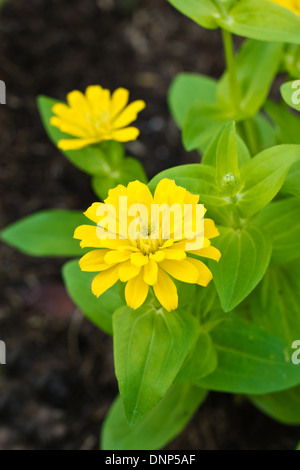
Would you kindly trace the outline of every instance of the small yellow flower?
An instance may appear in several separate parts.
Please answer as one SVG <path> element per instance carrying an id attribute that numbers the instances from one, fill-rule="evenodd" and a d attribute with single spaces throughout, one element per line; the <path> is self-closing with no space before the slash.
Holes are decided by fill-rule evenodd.
<path id="1" fill-rule="evenodd" d="M 163 179 L 158 183 L 153 197 L 147 185 L 138 181 L 130 182 L 127 187 L 120 185 L 110 191 L 105 203 L 95 203 L 85 212 L 85 216 L 98 225 L 81 225 L 75 231 L 74 238 L 81 240 L 81 247 L 95 248 L 83 256 L 79 263 L 82 271 L 98 272 L 92 283 L 92 292 L 98 297 L 119 280 L 126 283 L 125 294 L 127 305 L 134 309 L 140 307 L 147 298 L 149 286 L 153 286 L 154 294 L 163 307 L 169 311 L 177 308 L 178 304 L 177 289 L 171 277 L 183 282 L 207 286 L 212 278 L 212 273 L 198 257 L 208 258 L 218 261 L 221 255 L 218 249 L 212 246 L 210 239 L 220 235 L 212 219 L 204 219 L 205 210 L 203 205 L 198 204 L 199 196 L 192 194 L 182 187 L 176 185 L 173 180 Z M 199 230 L 195 214 L 200 214 L 201 225 Z M 185 212 L 186 206 L 193 210 Z M 137 230 L 132 232 L 132 224 Z M 123 205 L 126 200 L 126 212 Z"/>
<path id="2" fill-rule="evenodd" d="M 86 146 L 107 140 L 112 140 L 123 142 L 134 140 L 139 136 L 139 130 L 135 127 L 126 127 L 136 119 L 139 112 L 145 108 L 145 102 L 141 100 L 135 101 L 127 106 L 129 98 L 129 91 L 123 88 L 119 88 L 111 95 L 109 90 L 105 89 L 98 85 L 87 87 L 85 94 L 77 90 L 70 92 L 67 96 L 67 100 L 68 104 L 58 103 L 53 106 L 52 110 L 55 116 L 51 117 L 50 122 L 53 126 L 58 127 L 61 131 L 76 138 L 73 139 L 61 139 L 58 143 L 58 147 L 64 150 L 73 150 L 80 149 Z"/>
<path id="3" fill-rule="evenodd" d="M 296 14 L 300 16 L 300 0 L 271 0 L 272 2 L 277 4 L 290 10 Z"/>

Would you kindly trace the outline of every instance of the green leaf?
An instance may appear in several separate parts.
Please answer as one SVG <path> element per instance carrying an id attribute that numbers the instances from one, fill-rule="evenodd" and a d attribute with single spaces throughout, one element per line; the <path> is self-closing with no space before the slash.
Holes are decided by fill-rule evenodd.
<path id="1" fill-rule="evenodd" d="M 237 230 L 226 228 L 220 228 L 220 236 L 214 240 L 214 245 L 220 250 L 222 255 L 218 264 L 214 263 L 210 263 L 210 269 L 212 270 L 214 282 L 221 302 L 222 308 L 227 312 L 232 310 L 249 295 L 263 277 L 269 264 L 272 248 L 269 238 L 262 231 L 255 227 L 246 226 L 241 230 Z"/>
<path id="2" fill-rule="evenodd" d="M 123 158 L 124 154 L 124 146 L 116 142 L 105 142 L 98 145 L 91 145 L 79 150 L 60 151 L 72 164 L 81 170 L 91 175 L 98 174 L 109 174 L 111 170 L 110 165 L 106 160 L 106 156 L 105 155 L 111 147 L 110 154 L 113 154 L 113 163 L 115 164 Z M 38 106 L 44 127 L 49 137 L 56 147 L 60 139 L 71 138 L 68 134 L 63 133 L 57 128 L 50 124 L 50 118 L 53 116 L 52 107 L 60 101 L 44 96 L 38 96 Z"/>
<path id="3" fill-rule="evenodd" d="M 269 205 L 253 219 L 252 223 L 268 233 L 272 239 L 273 249 L 271 262 L 274 264 L 282 264 L 295 259 L 300 258 L 300 197 L 296 198 L 290 198 L 274 202 Z"/>
<path id="4" fill-rule="evenodd" d="M 114 402 L 105 420 L 102 431 L 101 446 L 102 450 L 154 450 L 161 449 L 179 434 L 184 428 L 196 410 L 204 400 L 208 392 L 190 384 L 174 384 L 169 390 L 164 397 L 147 415 L 144 419 L 134 426 L 130 427 L 127 422 L 121 398 L 118 396 Z"/>
<path id="5" fill-rule="evenodd" d="M 300 338 L 300 290 L 299 275 L 300 273 L 298 268 L 299 260 L 284 266 L 273 268 L 268 270 L 263 280 L 249 299 L 250 313 L 252 320 L 262 328 L 281 339 L 289 348 L 294 341 Z"/>
<path id="6" fill-rule="evenodd" d="M 216 369 L 218 361 L 216 351 L 213 345 L 212 340 L 209 334 L 204 330 L 200 330 L 199 336 L 196 344 L 176 378 L 176 382 L 184 383 L 187 382 L 193 382 L 197 381 L 206 376 L 210 374 Z"/>
<path id="7" fill-rule="evenodd" d="M 293 425 L 300 425 L 300 386 L 299 386 L 283 391 L 269 394 L 249 396 L 250 401 L 261 411 L 272 418 L 284 424 Z"/>
<path id="8" fill-rule="evenodd" d="M 238 164 L 238 152 L 235 123 L 233 122 L 226 126 L 222 133 L 217 147 L 216 156 L 216 179 L 219 187 L 223 192 L 227 192 L 231 195 L 235 193 L 239 186 L 239 180 L 240 174 Z"/>
<path id="9" fill-rule="evenodd" d="M 240 109 L 244 111 L 248 116 L 255 116 L 264 103 L 268 95 L 275 76 L 278 70 L 282 54 L 283 44 L 249 40 L 244 42 L 236 58 L 237 74 L 237 78 L 241 95 L 240 100 Z M 217 97 L 219 102 L 224 106 L 231 107 L 230 94 L 230 90 L 228 78 L 228 73 L 226 72 L 221 79 L 217 88 Z"/>
<path id="10" fill-rule="evenodd" d="M 244 185 L 241 191 L 236 195 L 237 201 L 237 206 L 242 216 L 249 217 L 263 209 L 276 195 L 282 186 L 290 168 L 295 162 L 300 161 L 300 145 L 279 145 L 263 151 L 240 168 L 241 176 L 241 181 Z"/>
<path id="11" fill-rule="evenodd" d="M 238 118 L 227 110 L 222 108 L 218 105 L 207 105 L 200 103 L 195 103 L 189 110 L 186 116 L 183 127 L 183 134 L 182 136 L 184 148 L 188 151 L 196 149 L 200 149 L 203 154 L 213 138 L 226 124 L 234 119 Z"/>
<path id="12" fill-rule="evenodd" d="M 261 394 L 284 390 L 300 383 L 300 368 L 291 363 L 290 350 L 285 349 L 285 344 L 279 339 L 260 329 L 256 326 L 235 317 L 231 317 L 213 330 L 211 334 L 218 356 L 218 367 L 212 374 L 197 382 L 199 386 L 213 390 L 234 393 Z"/>
<path id="13" fill-rule="evenodd" d="M 300 133 L 299 135 L 300 120 L 299 116 L 289 110 L 284 106 L 274 102 L 270 100 L 268 100 L 265 105 L 264 108 L 267 113 L 271 118 L 276 129 L 277 137 L 278 142 L 284 144 L 300 144 Z"/>
<path id="14" fill-rule="evenodd" d="M 176 77 L 173 81 L 168 94 L 168 102 L 171 113 L 178 126 L 182 128 L 187 114 L 190 108 L 196 103 L 200 103 L 205 105 L 216 104 L 216 91 L 217 81 L 204 75 L 188 73 L 183 73 L 176 76 Z"/>
<path id="15" fill-rule="evenodd" d="M 287 104 L 298 111 L 300 111 L 300 80 L 293 80 L 282 85 L 280 89 L 282 97 Z"/>
<path id="16" fill-rule="evenodd" d="M 177 311 L 167 312 L 162 309 L 157 311 L 150 305 L 145 304 L 136 311 L 124 306 L 113 314 L 114 354 L 116 375 L 119 383 L 119 388 L 129 425 L 137 424 L 164 396 L 174 380 L 186 357 L 197 339 L 198 323 L 196 319 L 189 314 Z"/>
<path id="17" fill-rule="evenodd" d="M 206 28 L 211 29 L 216 29 L 218 26 L 215 19 L 217 17 L 220 15 L 219 9 L 212 0 L 168 0 L 171 5 L 172 5 L 183 14 L 193 20 L 200 25 Z"/>
<path id="18" fill-rule="evenodd" d="M 233 3 L 233 7 L 229 10 L 228 15 L 223 15 L 217 20 L 219 25 L 225 29 L 240 36 L 256 39 L 263 41 L 270 41 L 300 44 L 300 18 L 289 10 L 276 4 L 269 0 L 240 0 Z"/>
<path id="19" fill-rule="evenodd" d="M 81 272 L 79 265 L 78 260 L 72 260 L 65 264 L 62 271 L 63 277 L 68 293 L 73 301 L 87 318 L 99 328 L 112 336 L 112 315 L 114 311 L 122 306 L 123 304 L 118 292 L 118 284 L 116 284 L 106 291 L 98 298 L 91 292 L 91 285 L 92 281 L 96 274 L 94 273 Z"/>
<path id="20" fill-rule="evenodd" d="M 287 194 L 296 196 L 300 196 L 300 162 L 296 162 L 290 169 L 287 176 L 285 181 L 281 189 L 281 192 Z"/>
<path id="21" fill-rule="evenodd" d="M 77 240 L 73 239 L 74 232 L 77 226 L 87 223 L 86 218 L 81 212 L 64 210 L 45 210 L 26 217 L 6 227 L 1 233 L 1 239 L 8 244 L 27 254 L 35 256 L 56 256 L 69 257 L 81 255 L 85 253 L 80 246 Z"/>
<path id="22" fill-rule="evenodd" d="M 215 137 L 207 148 L 203 156 L 202 160 L 202 164 L 216 166 L 216 160 L 217 148 L 219 143 L 220 137 L 225 129 L 222 128 L 221 130 Z M 236 140 L 238 155 L 238 165 L 239 167 L 251 159 L 251 156 L 249 150 L 244 141 L 237 133 L 236 135 Z"/>

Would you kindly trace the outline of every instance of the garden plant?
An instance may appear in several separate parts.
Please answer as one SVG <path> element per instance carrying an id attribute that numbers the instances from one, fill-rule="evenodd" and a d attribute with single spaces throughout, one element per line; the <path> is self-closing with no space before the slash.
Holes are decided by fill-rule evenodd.
<path id="1" fill-rule="evenodd" d="M 181 73 L 171 84 L 168 97 L 170 111 L 182 133 L 184 149 L 198 151 L 199 163 L 178 166 L 159 173 L 149 182 L 140 161 L 125 154 L 126 143 L 140 137 L 134 122 L 147 104 L 142 99 L 130 102 L 129 91 L 121 87 L 113 92 L 93 83 L 82 91 L 67 91 L 66 104 L 45 96 L 38 96 L 39 111 L 48 136 L 71 163 L 90 176 L 95 198 L 85 212 L 53 209 L 35 213 L 5 228 L 1 233 L 2 240 L 25 253 L 36 256 L 63 257 L 73 258 L 63 266 L 62 275 L 70 297 L 88 319 L 113 338 L 114 364 L 120 394 L 113 403 L 101 430 L 101 450 L 161 449 L 180 433 L 211 390 L 241 395 L 274 420 L 291 425 L 300 423 L 300 79 L 300 0 L 169 0 L 170 4 L 201 27 L 208 29 L 219 29 L 223 39 L 226 68 L 219 80 L 193 73 Z M 277 101 L 269 99 L 271 90 L 281 96 Z M 234 42 L 233 34 L 244 39 Z"/>

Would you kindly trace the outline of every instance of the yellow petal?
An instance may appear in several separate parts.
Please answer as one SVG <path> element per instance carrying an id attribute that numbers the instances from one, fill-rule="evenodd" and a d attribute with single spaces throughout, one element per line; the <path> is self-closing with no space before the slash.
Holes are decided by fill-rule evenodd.
<path id="1" fill-rule="evenodd" d="M 194 251 L 189 251 L 194 255 L 207 258 L 212 259 L 218 262 L 220 260 L 221 256 L 221 252 L 216 248 L 212 246 L 209 246 L 209 247 Z"/>
<path id="2" fill-rule="evenodd" d="M 172 280 L 163 270 L 159 268 L 158 272 L 158 276 L 157 283 L 153 287 L 154 292 L 156 297 L 163 307 L 168 311 L 175 310 L 178 306 L 178 299 L 177 288 Z"/>
<path id="3" fill-rule="evenodd" d="M 201 261 L 192 258 L 188 258 L 190 263 L 192 263 L 194 267 L 198 270 L 199 276 L 197 280 L 197 284 L 206 287 L 212 279 L 212 274 L 208 267 Z"/>
<path id="4" fill-rule="evenodd" d="M 86 96 L 94 115 L 98 115 L 99 112 L 104 112 L 109 111 L 110 101 L 110 94 L 109 90 L 105 89 L 98 85 L 95 85 L 87 87 L 86 92 Z"/>
<path id="5" fill-rule="evenodd" d="M 122 246 L 123 247 L 128 247 L 130 250 L 129 240 L 109 239 L 110 238 L 104 239 L 100 239 L 97 235 L 97 226 L 83 225 L 78 227 L 77 227 L 74 234 L 74 238 L 81 240 L 80 246 L 83 248 L 86 247 L 104 248 L 117 249 Z"/>
<path id="6" fill-rule="evenodd" d="M 119 271 L 119 275 L 120 281 L 125 282 L 126 282 L 134 277 L 138 275 L 141 270 L 141 267 L 139 267 L 132 265 L 131 261 L 129 260 L 120 264 Z"/>
<path id="7" fill-rule="evenodd" d="M 100 273 L 93 279 L 92 284 L 92 293 L 98 297 L 108 289 L 114 285 L 118 280 L 118 265 L 116 265 Z"/>
<path id="8" fill-rule="evenodd" d="M 112 131 L 111 135 L 111 139 L 114 140 L 121 142 L 126 142 L 134 140 L 136 140 L 140 133 L 140 132 L 137 128 L 133 127 L 128 127 L 124 129 L 116 130 Z"/>
<path id="9" fill-rule="evenodd" d="M 164 250 L 165 259 L 174 260 L 178 260 L 178 261 L 182 260 L 186 258 L 186 254 L 184 250 L 177 249 L 173 248 L 169 248 Z"/>
<path id="10" fill-rule="evenodd" d="M 86 138 L 87 136 L 87 131 L 79 126 L 76 126 L 76 124 L 70 123 L 64 119 L 53 116 L 50 120 L 50 124 L 56 127 L 62 132 L 72 135 L 72 136 Z"/>
<path id="11" fill-rule="evenodd" d="M 158 265 L 163 269 L 169 274 L 176 279 L 188 283 L 197 283 L 199 275 L 198 271 L 192 264 L 189 260 L 186 259 L 181 261 L 169 260 L 164 260 Z"/>
<path id="12" fill-rule="evenodd" d="M 150 258 L 148 264 L 145 265 L 143 269 L 144 269 L 144 273 L 143 278 L 145 282 L 149 285 L 153 286 L 157 281 L 158 271 L 158 267 L 157 262 Z"/>
<path id="13" fill-rule="evenodd" d="M 77 90 L 75 90 L 68 93 L 67 97 L 67 101 L 70 107 L 75 109 L 86 115 L 90 113 L 91 112 L 91 108 L 84 94 Z"/>
<path id="14" fill-rule="evenodd" d="M 209 239 L 212 238 L 219 236 L 219 232 L 217 228 L 216 229 L 215 224 L 213 220 L 209 219 L 205 218 L 207 219 L 204 219 L 204 236 Z"/>
<path id="15" fill-rule="evenodd" d="M 164 250 L 159 250 L 152 254 L 153 253 L 150 253 L 149 258 L 155 260 L 157 262 L 161 262 L 165 257 Z"/>
<path id="16" fill-rule="evenodd" d="M 131 254 L 131 261 L 133 265 L 140 267 L 145 265 L 148 263 L 149 259 L 147 255 L 143 255 L 141 252 L 139 252 Z"/>
<path id="17" fill-rule="evenodd" d="M 131 254 L 131 251 L 124 251 L 117 250 L 113 251 L 110 251 L 106 254 L 104 259 L 105 263 L 111 264 L 120 263 L 126 261 L 130 258 Z"/>
<path id="18" fill-rule="evenodd" d="M 102 140 L 101 138 L 97 137 L 93 138 L 81 139 L 60 139 L 57 145 L 59 149 L 66 151 L 71 150 L 77 150 L 96 143 Z"/>
<path id="19" fill-rule="evenodd" d="M 117 117 L 113 122 L 113 127 L 116 129 L 125 127 L 137 119 L 137 116 L 139 112 L 145 108 L 145 102 L 141 100 L 139 100 L 132 103 L 123 111 Z"/>
<path id="20" fill-rule="evenodd" d="M 91 251 L 86 254 L 79 260 L 79 264 L 82 271 L 93 272 L 102 271 L 111 267 L 104 262 L 105 255 L 110 251 L 106 249 L 99 250 L 95 250 Z"/>
<path id="21" fill-rule="evenodd" d="M 111 119 L 113 119 L 124 109 L 128 102 L 129 96 L 129 91 L 123 88 L 119 88 L 113 92 L 110 108 L 110 115 Z"/>
<path id="22" fill-rule="evenodd" d="M 127 282 L 125 290 L 125 297 L 127 305 L 132 308 L 135 309 L 139 308 L 147 298 L 149 286 L 144 282 L 142 272 L 140 272 L 137 276 Z"/>

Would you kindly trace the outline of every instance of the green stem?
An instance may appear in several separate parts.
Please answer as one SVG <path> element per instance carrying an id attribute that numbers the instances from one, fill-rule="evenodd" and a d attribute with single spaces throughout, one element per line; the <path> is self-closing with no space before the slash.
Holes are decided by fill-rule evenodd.
<path id="1" fill-rule="evenodd" d="M 235 111 L 239 111 L 240 103 L 240 97 L 238 81 L 237 76 L 236 63 L 234 49 L 233 41 L 231 33 L 223 29 L 222 30 L 222 35 L 225 55 L 226 65 L 228 76 L 230 92 L 231 100 Z"/>

